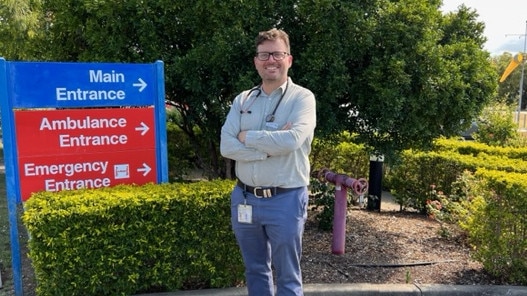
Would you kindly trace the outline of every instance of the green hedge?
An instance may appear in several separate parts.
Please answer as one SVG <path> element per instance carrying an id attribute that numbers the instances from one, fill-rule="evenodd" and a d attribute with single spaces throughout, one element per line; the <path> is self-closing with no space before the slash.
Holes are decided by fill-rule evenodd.
<path id="1" fill-rule="evenodd" d="M 385 177 L 385 183 L 395 196 L 397 202 L 405 208 L 411 207 L 422 212 L 426 209 L 426 202 L 430 198 L 431 186 L 449 196 L 452 192 L 452 183 L 466 170 L 473 172 L 480 168 L 519 173 L 527 173 L 527 162 L 522 159 L 523 152 L 518 149 L 498 149 L 478 143 L 469 143 L 450 139 L 449 147 L 453 147 L 457 145 L 456 149 L 440 149 L 436 151 L 419 151 L 407 150 L 402 153 L 400 162 L 390 168 Z M 519 157 L 510 159 L 509 155 Z M 504 155 L 497 152 L 503 151 Z"/>
<path id="2" fill-rule="evenodd" d="M 517 148 L 513 147 L 509 147 L 491 146 L 485 144 L 472 141 L 461 141 L 449 139 L 441 138 L 434 141 L 434 151 L 453 151 L 462 155 L 471 155 L 476 157 L 481 154 L 493 155 L 512 159 L 516 159 L 524 161 L 527 161 L 527 147 Z"/>
<path id="3" fill-rule="evenodd" d="M 312 176 L 316 178 L 319 171 L 326 168 L 336 173 L 346 174 L 354 178 L 367 178 L 369 170 L 369 156 L 363 145 L 354 144 L 354 138 L 348 132 L 344 132 L 331 139 L 322 140 L 320 139 L 314 139 L 312 146 L 312 151 L 310 155 L 310 160 L 313 174 Z"/>
<path id="4" fill-rule="evenodd" d="M 474 257 L 481 262 L 489 273 L 502 278 L 506 281 L 522 284 L 527 284 L 527 215 L 527 175 L 519 173 L 511 173 L 493 170 L 479 169 L 475 174 L 481 188 L 474 192 L 469 192 L 469 197 L 464 203 L 466 212 L 460 224 L 468 232 L 470 241 L 474 248 Z"/>
<path id="5" fill-rule="evenodd" d="M 458 222 L 467 233 L 474 250 L 473 257 L 483 264 L 486 270 L 504 281 L 519 284 L 527 284 L 527 214 L 527 174 L 526 148 L 514 148 L 492 147 L 480 143 L 455 140 L 440 140 L 433 151 L 404 151 L 400 163 L 390 168 L 385 178 L 385 182 L 400 204 L 420 210 L 424 213 L 431 210 L 434 217 L 442 217 L 444 221 Z"/>
<path id="6" fill-rule="evenodd" d="M 230 202 L 229 194 L 235 184 L 231 181 L 203 181 L 205 182 L 136 186 L 126 185 L 95 190 L 65 191 L 56 193 L 44 192 L 33 195 L 25 204 L 23 221 L 29 232 L 29 253 L 38 281 L 38 295 L 129 295 L 142 292 L 157 291 L 170 291 L 192 287 L 229 287 L 240 283 L 243 279 L 243 264 L 230 225 Z"/>

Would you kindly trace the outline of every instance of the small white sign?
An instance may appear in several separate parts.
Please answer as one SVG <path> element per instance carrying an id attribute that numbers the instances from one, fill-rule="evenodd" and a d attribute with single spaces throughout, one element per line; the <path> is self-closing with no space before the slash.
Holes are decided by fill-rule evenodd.
<path id="1" fill-rule="evenodd" d="M 125 179 L 130 177 L 129 166 L 128 164 L 116 164 L 118 165 L 114 165 L 114 178 L 117 179 Z"/>

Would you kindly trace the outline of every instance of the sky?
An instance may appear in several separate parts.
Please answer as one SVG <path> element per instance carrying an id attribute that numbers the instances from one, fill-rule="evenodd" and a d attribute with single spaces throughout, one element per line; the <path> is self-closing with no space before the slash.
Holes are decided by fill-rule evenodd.
<path id="1" fill-rule="evenodd" d="M 462 4 L 475 10 L 479 14 L 478 21 L 485 22 L 485 29 L 484 34 L 488 39 L 485 45 L 485 49 L 489 51 L 492 55 L 498 55 L 504 52 L 516 53 L 525 51 L 525 40 L 527 16 L 527 0 L 502 0 L 498 1 L 488 0 L 443 0 L 443 5 L 441 9 L 443 12 L 456 11 L 458 6 Z"/>

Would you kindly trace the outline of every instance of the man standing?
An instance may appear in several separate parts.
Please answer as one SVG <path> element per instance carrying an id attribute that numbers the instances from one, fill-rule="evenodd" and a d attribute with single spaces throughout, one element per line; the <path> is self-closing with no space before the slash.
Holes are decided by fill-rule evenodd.
<path id="1" fill-rule="evenodd" d="M 277 296 L 296 295 L 303 295 L 301 267 L 302 239 L 307 213 L 310 170 L 309 155 L 316 125 L 316 107 L 315 98 L 312 92 L 294 83 L 288 76 L 288 71 L 292 64 L 293 58 L 290 51 L 289 37 L 284 31 L 275 29 L 258 33 L 254 65 L 262 80 L 260 85 L 252 89 L 244 91 L 235 98 L 221 132 L 220 150 L 223 156 L 236 161 L 235 169 L 238 182 L 231 195 L 231 214 L 232 226 L 243 257 L 248 291 L 250 296 L 273 296 L 275 287 Z M 273 280 L 273 267 L 276 275 L 276 284 Z"/>

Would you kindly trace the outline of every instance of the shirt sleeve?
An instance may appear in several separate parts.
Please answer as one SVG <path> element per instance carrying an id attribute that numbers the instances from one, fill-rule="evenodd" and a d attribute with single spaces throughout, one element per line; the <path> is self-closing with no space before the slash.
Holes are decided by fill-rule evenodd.
<path id="1" fill-rule="evenodd" d="M 253 161 L 266 159 L 268 155 L 266 153 L 255 147 L 249 147 L 238 140 L 238 135 L 241 131 L 241 127 L 240 123 L 241 119 L 241 101 L 244 94 L 244 92 L 236 97 L 227 116 L 226 120 L 221 130 L 220 150 L 221 156 L 238 161 Z"/>
<path id="2" fill-rule="evenodd" d="M 245 143 L 245 147 L 250 148 L 257 149 L 266 155 L 274 156 L 287 154 L 298 149 L 303 145 L 307 138 L 312 136 L 314 130 L 316 125 L 316 103 L 314 94 L 306 89 L 301 89 L 293 96 L 294 104 L 291 112 L 288 116 L 287 122 L 292 123 L 292 128 L 285 130 L 268 131 L 266 130 L 252 130 L 247 132 Z"/>

